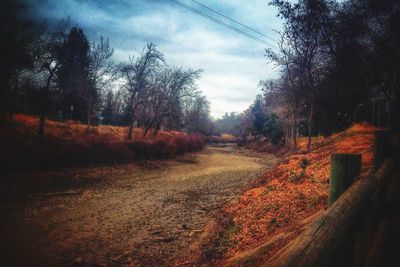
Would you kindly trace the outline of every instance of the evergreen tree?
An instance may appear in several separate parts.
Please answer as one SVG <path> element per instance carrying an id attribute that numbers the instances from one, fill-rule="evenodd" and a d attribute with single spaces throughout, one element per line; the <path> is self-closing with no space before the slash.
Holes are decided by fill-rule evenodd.
<path id="1" fill-rule="evenodd" d="M 253 128 L 256 134 L 260 134 L 263 132 L 264 122 L 265 124 L 267 118 L 265 112 L 264 113 L 263 101 L 262 97 L 259 95 L 257 95 L 256 99 L 252 107 L 251 108 L 251 113 L 252 113 L 254 117 L 253 124 Z"/>
<path id="2" fill-rule="evenodd" d="M 16 100 L 18 96 L 18 87 L 19 75 L 22 70 L 32 68 L 33 63 L 32 55 L 30 54 L 29 47 L 33 41 L 37 36 L 37 25 L 30 21 L 23 19 L 21 15 L 26 9 L 26 7 L 18 1 L 8 0 L 4 0 L 0 2 L 0 59 L 0 123 L 5 121 L 4 115 L 7 111 L 10 115 L 10 123 L 12 123 L 12 115 L 15 110 Z"/>
<path id="3" fill-rule="evenodd" d="M 271 143 L 275 145 L 278 145 L 282 143 L 283 139 L 283 130 L 282 123 L 277 115 L 273 113 L 273 114 L 267 117 L 266 121 L 263 126 L 263 132 L 264 136 L 268 137 Z"/>
<path id="4" fill-rule="evenodd" d="M 62 108 L 65 114 L 73 113 L 73 119 L 84 121 L 88 118 L 87 107 L 89 101 L 98 99 L 97 91 L 93 89 L 93 84 L 90 78 L 89 73 L 90 58 L 89 57 L 90 45 L 82 29 L 73 27 L 70 31 L 63 46 L 63 51 L 60 57 L 61 66 L 57 74 L 58 80 L 58 85 L 61 90 L 61 96 Z"/>

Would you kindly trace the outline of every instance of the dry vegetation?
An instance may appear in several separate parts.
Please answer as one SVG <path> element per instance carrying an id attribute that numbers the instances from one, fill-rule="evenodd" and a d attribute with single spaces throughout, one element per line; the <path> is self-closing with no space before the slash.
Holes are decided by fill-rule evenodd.
<path id="1" fill-rule="evenodd" d="M 286 157 L 271 171 L 261 176 L 258 180 L 258 186 L 244 193 L 236 203 L 223 210 L 219 222 L 224 227 L 218 227 L 221 231 L 215 235 L 219 238 L 213 240 L 212 249 L 206 249 L 202 258 L 213 258 L 219 256 L 225 260 L 239 255 L 277 236 L 284 234 L 284 238 L 279 238 L 277 242 L 270 245 L 268 250 L 262 257 L 269 257 L 290 240 L 300 231 L 304 220 L 321 210 L 326 208 L 329 187 L 330 155 L 334 153 L 357 153 L 362 154 L 363 171 L 368 169 L 372 161 L 372 144 L 374 127 L 363 124 L 356 124 L 347 130 L 326 138 L 321 137 L 313 139 L 313 149 L 308 154 L 305 150 L 307 140 L 300 139 L 300 151 Z M 251 263 L 255 263 L 255 259 L 250 258 Z M 221 264 L 218 260 L 215 264 Z"/>
<path id="2" fill-rule="evenodd" d="M 223 133 L 219 136 L 214 135 L 212 136 L 208 136 L 206 140 L 208 144 L 209 143 L 236 143 L 238 140 L 239 139 L 235 136 L 231 134 L 225 133 Z"/>
<path id="3" fill-rule="evenodd" d="M 0 254 L 3 266 L 73 266 L 122 266 L 178 266 L 174 261 L 185 262 L 192 251 L 192 244 L 201 238 L 205 224 L 212 218 L 212 213 L 234 200 L 245 190 L 249 181 L 274 166 L 277 160 L 273 155 L 262 158 L 248 156 L 240 153 L 232 146 L 209 147 L 198 153 L 188 154 L 171 159 L 148 161 L 141 164 L 121 164 L 114 166 L 89 167 L 66 169 L 66 172 L 56 171 L 31 171 L 23 173 L 12 173 L 5 175 L 4 180 L 13 181 L 14 184 L 5 184 L 0 180 L 0 199 L 6 194 L 11 196 L 5 201 L 0 201 L 0 209 L 4 214 L 4 220 L 0 220 Z"/>
<path id="4" fill-rule="evenodd" d="M 127 129 L 123 127 L 107 126 L 88 127 L 73 121 L 62 122 L 46 121 L 46 136 L 44 142 L 40 142 L 36 135 L 38 122 L 38 118 L 33 116 L 18 114 L 15 118 L 15 126 L 11 129 L 0 128 L 0 146 L 9 153 L 1 153 L 0 160 L 4 170 L 18 170 L 28 168 L 56 167 L 97 164 L 110 164 L 128 162 L 140 159 L 162 159 L 202 149 L 204 145 L 204 138 L 196 134 L 187 134 L 175 131 L 160 131 L 156 136 L 152 136 L 151 131 L 144 139 L 141 128 L 134 129 L 134 141 L 126 140 Z"/>

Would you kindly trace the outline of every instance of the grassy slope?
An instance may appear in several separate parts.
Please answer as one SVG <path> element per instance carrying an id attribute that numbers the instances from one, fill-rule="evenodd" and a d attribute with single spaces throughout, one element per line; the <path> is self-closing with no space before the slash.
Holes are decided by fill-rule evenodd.
<path id="1" fill-rule="evenodd" d="M 26 168 L 60 167 L 65 166 L 82 166 L 94 164 L 110 164 L 128 162 L 139 159 L 167 158 L 180 154 L 201 149 L 204 144 L 204 138 L 198 135 L 191 135 L 174 131 L 161 131 L 153 138 L 142 138 L 142 129 L 134 128 L 134 141 L 129 141 L 125 139 L 127 132 L 127 127 L 103 126 L 89 128 L 85 125 L 70 121 L 64 123 L 47 120 L 45 130 L 46 134 L 44 143 L 39 142 L 37 135 L 38 118 L 33 116 L 16 114 L 14 128 L 0 128 L 0 146 L 2 150 L 0 157 L 1 167 L 10 170 L 15 170 Z"/>
<path id="2" fill-rule="evenodd" d="M 307 139 L 300 139 L 300 152 L 289 155 L 270 172 L 263 175 L 258 181 L 258 186 L 244 193 L 236 203 L 226 208 L 223 212 L 225 218 L 229 216 L 231 220 L 227 232 L 219 235 L 226 240 L 220 240 L 213 244 L 221 247 L 213 248 L 222 251 L 225 264 L 229 258 L 238 258 L 245 254 L 247 263 L 256 264 L 257 259 L 252 258 L 255 253 L 246 253 L 259 246 L 269 247 L 262 252 L 261 258 L 267 258 L 276 252 L 296 236 L 304 227 L 304 220 L 316 213 L 326 208 L 329 185 L 330 155 L 334 153 L 357 153 L 362 154 L 363 171 L 368 169 L 372 161 L 372 144 L 374 127 L 362 124 L 357 124 L 345 131 L 326 138 L 319 137 L 313 140 L 313 149 L 308 154 L 304 150 Z M 304 173 L 299 164 L 305 157 L 309 163 Z M 275 238 L 279 237 L 276 242 L 266 245 L 267 241 Z"/>

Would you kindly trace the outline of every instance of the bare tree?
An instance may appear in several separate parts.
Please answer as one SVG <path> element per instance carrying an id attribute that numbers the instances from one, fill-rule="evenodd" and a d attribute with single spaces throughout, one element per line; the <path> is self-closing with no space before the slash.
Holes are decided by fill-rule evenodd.
<path id="1" fill-rule="evenodd" d="M 283 123 L 283 127 L 285 139 L 285 143 L 290 147 L 295 150 L 297 149 L 297 134 L 299 115 L 299 106 L 301 98 L 298 91 L 296 83 L 296 79 L 292 78 L 293 75 L 285 74 L 285 71 L 279 80 L 268 80 L 260 82 L 260 86 L 264 93 L 264 97 L 266 102 L 266 106 L 273 111 L 273 113 L 277 114 Z"/>
<path id="2" fill-rule="evenodd" d="M 280 49 L 279 53 L 275 53 L 271 50 L 267 50 L 267 56 L 285 68 L 288 81 L 300 91 L 307 100 L 308 117 L 307 121 L 308 127 L 308 149 L 311 149 L 311 137 L 313 118 L 316 102 L 329 58 L 326 53 L 327 45 L 329 42 L 329 33 L 328 29 L 330 12 L 327 2 L 322 0 L 302 0 L 295 4 L 290 3 L 287 1 L 275 0 L 271 3 L 279 9 L 279 16 L 285 20 L 283 31 L 280 33 L 281 37 L 279 44 Z M 296 79 L 296 84 L 293 83 Z"/>
<path id="3" fill-rule="evenodd" d="M 210 119 L 209 103 L 205 96 L 198 93 L 187 102 L 184 108 L 184 121 L 185 127 L 188 132 L 195 132 L 204 134 L 208 134 L 211 122 Z"/>
<path id="4" fill-rule="evenodd" d="M 132 133 L 135 120 L 135 112 L 138 106 L 145 103 L 143 96 L 146 95 L 150 87 L 151 80 L 154 76 L 159 68 L 164 62 L 164 55 L 156 49 L 155 44 L 149 43 L 139 56 L 135 61 L 133 57 L 129 59 L 129 63 L 122 64 L 119 68 L 123 78 L 125 80 L 124 87 L 128 95 L 128 107 L 130 111 L 130 121 L 127 137 L 128 141 L 132 139 Z"/>
<path id="5" fill-rule="evenodd" d="M 53 86 L 55 82 L 57 73 L 61 65 L 59 58 L 66 36 L 66 29 L 69 23 L 69 19 L 61 21 L 55 28 L 53 32 L 44 33 L 38 40 L 32 48 L 35 54 L 34 69 L 38 80 L 40 80 L 42 84 L 39 94 L 40 103 L 38 103 L 39 109 L 39 119 L 38 134 L 40 139 L 44 140 L 44 131 L 46 115 L 48 111 L 50 103 L 50 94 L 52 89 L 56 89 Z"/>
<path id="6" fill-rule="evenodd" d="M 94 99 L 92 98 L 101 95 L 103 91 L 109 87 L 118 77 L 114 62 L 112 59 L 112 56 L 114 51 L 111 47 L 108 39 L 104 39 L 103 37 L 100 37 L 100 42 L 92 44 L 90 54 L 90 61 L 89 70 L 93 88 L 96 92 L 92 93 L 88 91 L 86 95 L 87 99 L 87 124 L 89 128 L 91 124 L 91 119 L 97 111 L 99 102 L 98 99 Z M 90 86 L 86 89 L 90 90 Z"/>
<path id="7" fill-rule="evenodd" d="M 197 91 L 196 81 L 200 76 L 201 70 L 195 70 L 189 69 L 185 70 L 182 68 L 165 68 L 157 75 L 153 86 L 152 86 L 150 98 L 147 104 L 151 110 L 150 114 L 152 115 L 147 122 L 145 126 L 144 135 L 145 136 L 150 128 L 153 128 L 155 135 L 160 130 L 162 125 L 168 121 L 172 124 L 179 125 L 180 116 L 182 112 L 182 104 L 195 96 Z"/>

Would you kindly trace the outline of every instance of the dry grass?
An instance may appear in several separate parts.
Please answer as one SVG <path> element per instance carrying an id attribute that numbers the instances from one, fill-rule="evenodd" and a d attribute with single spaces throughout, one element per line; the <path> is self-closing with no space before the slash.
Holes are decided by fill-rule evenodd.
<path id="1" fill-rule="evenodd" d="M 78 266 L 181 266 L 174 261 L 186 262 L 193 251 L 192 243 L 199 241 L 203 233 L 204 225 L 211 219 L 212 211 L 222 206 L 240 193 L 249 180 L 269 165 L 269 161 L 265 163 L 260 159 L 237 153 L 233 146 L 210 147 L 199 153 L 181 156 L 174 159 L 152 161 L 140 166 L 133 164 L 69 169 L 65 172 L 57 171 L 31 171 L 23 173 L 11 173 L 0 179 L 0 210 L 4 210 L 0 230 L 0 254 L 3 266 L 75 266 L 74 261 L 77 257 L 81 257 L 85 263 Z M 117 263 L 109 260 L 118 259 Z"/>
<path id="2" fill-rule="evenodd" d="M 213 136 L 207 137 L 206 141 L 209 143 L 234 143 L 238 141 L 237 137 L 231 134 L 224 133 L 219 136 Z"/>
<path id="3" fill-rule="evenodd" d="M 38 167 L 57 167 L 74 165 L 81 166 L 93 164 L 110 164 L 126 162 L 139 159 L 157 159 L 166 158 L 202 149 L 204 145 L 204 139 L 201 135 L 190 134 L 174 131 L 161 131 L 154 137 L 151 133 L 144 139 L 142 135 L 143 130 L 135 127 L 132 141 L 126 140 L 127 127 L 106 126 L 88 127 L 75 121 L 59 122 L 47 120 L 45 127 L 45 142 L 39 142 L 37 137 L 38 117 L 18 113 L 15 117 L 15 123 L 13 129 L 0 129 L 0 144 L 4 152 L 0 154 L 0 158 L 5 169 L 16 169 Z"/>
<path id="4" fill-rule="evenodd" d="M 225 254 L 225 258 L 233 257 L 242 251 L 248 250 L 261 241 L 270 239 L 274 235 L 284 232 L 295 231 L 299 226 L 301 221 L 322 209 L 326 208 L 329 187 L 330 155 L 334 153 L 355 153 L 362 154 L 362 162 L 364 170 L 368 169 L 372 162 L 372 155 L 373 133 L 377 128 L 363 124 L 357 124 L 345 131 L 326 138 L 319 137 L 313 139 L 313 149 L 307 153 L 301 149 L 297 152 L 289 155 L 271 171 L 261 176 L 258 180 L 258 186 L 244 193 L 236 203 L 226 208 L 223 212 L 233 219 L 234 224 L 240 226 L 230 238 L 230 247 Z M 300 138 L 299 143 L 301 148 L 305 148 L 307 142 L 306 138 Z M 273 253 L 283 246 L 284 242 L 268 253 Z M 305 163 L 306 167 L 302 169 L 301 162 Z"/>

